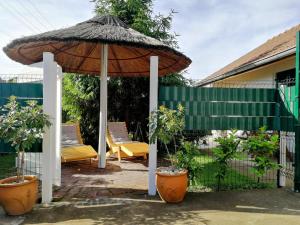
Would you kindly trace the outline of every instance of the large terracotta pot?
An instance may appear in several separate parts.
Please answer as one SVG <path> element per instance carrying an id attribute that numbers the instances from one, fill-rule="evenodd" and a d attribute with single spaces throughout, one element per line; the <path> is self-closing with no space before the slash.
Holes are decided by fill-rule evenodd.
<path id="1" fill-rule="evenodd" d="M 38 190 L 38 179 L 34 176 L 25 176 L 25 182 L 19 183 L 15 183 L 18 177 L 12 177 L 0 180 L 0 206 L 1 204 L 8 215 L 21 215 L 31 211 L 36 202 L 37 198 Z"/>
<path id="2" fill-rule="evenodd" d="M 187 170 L 181 171 L 180 173 L 176 174 L 171 174 L 173 175 L 163 172 L 161 172 L 163 168 L 158 168 L 156 174 L 156 181 L 157 189 L 161 198 L 166 202 L 171 203 L 177 203 L 182 202 L 185 196 L 188 184 Z"/>

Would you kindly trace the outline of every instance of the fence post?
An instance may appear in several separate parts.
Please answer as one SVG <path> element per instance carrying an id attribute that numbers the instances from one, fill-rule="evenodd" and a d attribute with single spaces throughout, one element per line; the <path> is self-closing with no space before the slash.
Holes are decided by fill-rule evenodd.
<path id="1" fill-rule="evenodd" d="M 299 91 L 300 85 L 299 81 L 300 71 L 300 32 L 297 32 L 296 39 L 296 61 L 295 65 L 296 69 L 296 75 L 295 73 L 296 79 L 296 88 L 295 93 L 296 91 L 296 97 L 295 101 L 296 107 L 295 117 L 296 121 L 295 132 L 295 167 L 294 186 L 294 191 L 296 192 L 300 192 L 300 137 L 299 110 L 300 110 L 299 105 Z"/>

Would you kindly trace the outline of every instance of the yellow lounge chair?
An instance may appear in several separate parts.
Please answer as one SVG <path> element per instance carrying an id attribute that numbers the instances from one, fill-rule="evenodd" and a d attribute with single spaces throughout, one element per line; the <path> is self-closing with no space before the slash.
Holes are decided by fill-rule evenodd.
<path id="1" fill-rule="evenodd" d="M 67 162 L 84 160 L 89 159 L 97 158 L 98 154 L 97 153 L 93 148 L 92 146 L 88 145 L 84 145 L 82 139 L 80 131 L 79 126 L 78 124 L 63 124 L 62 127 L 62 141 L 61 158 L 62 162 Z"/>
<path id="2" fill-rule="evenodd" d="M 121 158 L 132 157 L 144 157 L 144 159 L 147 159 L 147 155 L 149 152 L 149 147 L 147 143 L 133 141 L 129 138 L 128 133 L 125 122 L 108 122 L 108 125 L 106 141 L 108 145 L 110 150 L 107 153 L 107 157 L 113 155 L 113 154 L 117 154 L 119 162 L 120 160 L 121 162 Z"/>

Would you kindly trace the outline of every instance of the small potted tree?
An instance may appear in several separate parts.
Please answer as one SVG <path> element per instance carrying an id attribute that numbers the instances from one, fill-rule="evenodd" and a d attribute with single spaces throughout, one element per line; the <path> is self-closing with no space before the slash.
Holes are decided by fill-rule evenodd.
<path id="1" fill-rule="evenodd" d="M 0 181 L 0 206 L 1 204 L 8 215 L 20 215 L 31 211 L 37 199 L 38 185 L 38 179 L 34 176 L 24 175 L 24 169 L 25 151 L 30 149 L 37 141 L 42 139 L 45 127 L 49 127 L 50 125 L 49 117 L 42 112 L 42 107 L 35 101 L 28 101 L 26 106 L 21 107 L 14 96 L 9 98 L 9 102 L 1 109 L 0 120 L 0 138 L 14 147 L 17 153 L 17 176 L 7 178 Z"/>
<path id="2" fill-rule="evenodd" d="M 164 106 L 160 106 L 158 110 L 151 112 L 149 123 L 150 133 L 150 143 L 154 143 L 157 138 L 165 146 L 171 165 L 168 167 L 161 167 L 157 168 L 156 177 L 156 181 L 157 189 L 161 198 L 166 202 L 174 203 L 181 202 L 185 196 L 188 184 L 188 174 L 191 182 L 193 181 L 198 169 L 196 161 L 196 157 L 199 153 L 196 144 L 184 140 L 182 133 L 184 129 L 184 108 L 179 104 L 177 110 L 168 109 Z M 174 144 L 174 156 L 171 155 L 167 145 L 173 142 Z M 181 145 L 177 148 L 175 137 L 181 139 Z"/>

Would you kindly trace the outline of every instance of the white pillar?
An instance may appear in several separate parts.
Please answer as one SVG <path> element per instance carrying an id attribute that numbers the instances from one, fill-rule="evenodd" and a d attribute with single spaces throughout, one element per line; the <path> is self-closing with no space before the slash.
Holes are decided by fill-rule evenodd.
<path id="1" fill-rule="evenodd" d="M 101 44 L 101 66 L 100 87 L 100 105 L 99 126 L 99 135 L 98 156 L 99 160 L 98 163 L 98 167 L 101 168 L 105 168 L 106 164 L 106 134 L 107 112 L 107 77 L 108 55 L 108 46 L 107 44 L 103 44 L 102 46 Z"/>
<path id="2" fill-rule="evenodd" d="M 150 113 L 154 110 L 158 109 L 157 108 L 158 94 L 158 56 L 151 56 L 150 59 L 150 102 L 149 107 Z M 151 195 L 156 195 L 156 188 L 155 179 L 156 175 L 157 159 L 157 141 L 155 141 L 155 143 L 149 145 L 149 165 L 148 186 L 148 194 Z M 150 129 L 149 132 L 150 134 Z"/>
<path id="3" fill-rule="evenodd" d="M 55 185 L 60 186 L 61 184 L 61 132 L 62 112 L 62 81 L 63 75 L 61 66 L 57 65 L 56 87 L 56 91 L 55 95 L 56 105 L 55 118 L 56 116 L 55 135 L 55 157 L 54 155 L 55 161 L 54 166 L 55 166 L 54 170 L 55 172 L 54 179 L 53 181 Z"/>
<path id="4" fill-rule="evenodd" d="M 44 52 L 43 55 L 43 112 L 49 116 L 52 124 L 50 127 L 45 129 L 45 133 L 43 137 L 43 152 L 42 163 L 43 161 L 42 168 L 42 203 L 51 203 L 52 199 L 53 169 L 54 155 L 53 153 L 55 148 L 55 114 L 56 107 L 55 106 L 55 101 L 53 101 L 53 93 L 56 89 L 56 77 L 57 71 L 56 64 L 54 61 L 54 55 L 48 52 Z"/>
<path id="5" fill-rule="evenodd" d="M 286 147 L 286 132 L 280 132 L 280 147 L 279 160 L 281 165 L 285 165 L 283 164 L 286 157 L 285 154 L 287 145 Z M 284 187 L 285 185 L 286 180 L 283 171 L 284 168 L 281 168 L 279 174 L 279 185 L 280 187 Z"/>

